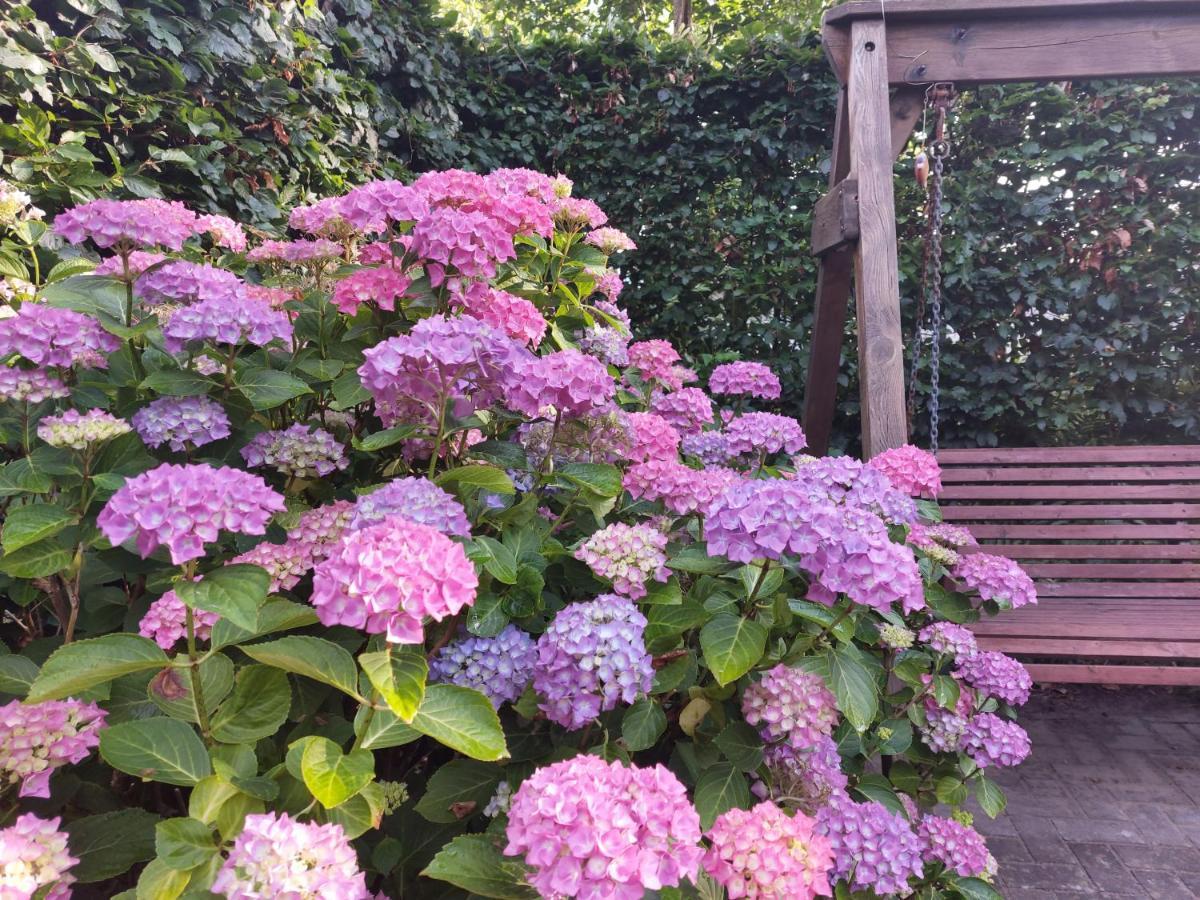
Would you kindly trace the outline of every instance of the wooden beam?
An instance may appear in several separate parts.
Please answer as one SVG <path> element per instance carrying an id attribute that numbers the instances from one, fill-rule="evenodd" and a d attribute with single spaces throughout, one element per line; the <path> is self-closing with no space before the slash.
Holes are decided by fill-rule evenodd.
<path id="1" fill-rule="evenodd" d="M 827 452 L 835 413 L 841 352 L 844 337 L 851 284 L 853 255 L 849 248 L 844 247 L 822 257 L 819 263 L 808 371 L 805 389 L 803 424 L 808 441 L 808 452 L 821 457 Z M 830 161 L 829 182 L 832 188 L 847 177 L 850 167 L 847 90 L 840 90 L 835 116 L 833 144 Z"/>
<path id="2" fill-rule="evenodd" d="M 818 201 L 814 208 L 810 241 L 810 253 L 821 257 L 833 249 L 842 248 L 858 240 L 859 232 L 858 189 L 857 179 L 845 178 Z"/>
<path id="3" fill-rule="evenodd" d="M 1200 75 L 1200 4 L 1191 0 L 1125 0 L 1121 2 L 1038 2 L 1034 0 L 997 0 L 970 4 L 954 0 L 906 0 L 886 6 L 888 82 L 896 86 L 950 81 L 961 87 L 979 83 L 1021 81 L 1069 81 L 1096 78 L 1123 78 Z M 863 22 L 882 21 L 880 2 L 851 2 L 828 12 L 822 34 L 826 52 L 839 79 L 845 83 L 849 77 L 853 25 Z"/>
<path id="4" fill-rule="evenodd" d="M 864 459 L 907 442 L 894 190 L 890 108 L 887 80 L 887 51 L 885 25 L 881 20 L 865 20 L 852 23 L 848 105 L 851 166 L 859 183 L 860 240 L 855 254 L 855 279 Z"/>
<path id="5" fill-rule="evenodd" d="M 891 144 L 893 157 L 898 159 L 905 149 L 924 108 L 925 90 L 922 86 L 900 85 L 895 91 L 890 101 L 891 129 Z"/>

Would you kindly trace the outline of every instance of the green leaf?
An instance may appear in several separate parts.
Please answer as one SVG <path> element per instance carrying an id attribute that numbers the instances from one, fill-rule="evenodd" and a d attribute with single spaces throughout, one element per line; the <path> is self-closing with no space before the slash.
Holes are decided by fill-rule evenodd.
<path id="1" fill-rule="evenodd" d="M 146 692 L 148 699 L 169 716 L 195 724 L 199 720 L 192 692 L 191 672 L 184 667 L 169 667 L 161 670 L 147 683 Z M 205 713 L 209 713 L 228 695 L 234 684 L 234 664 L 227 656 L 217 653 L 204 660 L 199 666 L 201 690 L 206 707 Z"/>
<path id="2" fill-rule="evenodd" d="M 437 770 L 429 780 L 424 794 L 415 807 L 416 811 L 429 821 L 444 824 L 456 822 L 483 809 L 494 793 L 503 773 L 496 765 L 471 760 L 457 759 L 447 763 Z"/>
<path id="3" fill-rule="evenodd" d="M 879 751 L 886 755 L 893 756 L 902 754 L 911 746 L 913 735 L 912 723 L 906 719 L 892 719 L 884 721 L 880 727 L 880 738 Z M 890 736 L 884 736 L 883 729 L 890 731 Z"/>
<path id="4" fill-rule="evenodd" d="M 935 785 L 935 791 L 938 801 L 947 805 L 957 807 L 964 803 L 968 796 L 967 786 L 959 777 L 948 775 L 938 779 Z"/>
<path id="5" fill-rule="evenodd" d="M 301 768 L 304 784 L 318 801 L 327 809 L 335 807 L 357 794 L 375 778 L 375 761 L 372 751 L 360 749 L 344 754 L 339 746 L 328 738 L 316 737 L 309 741 L 302 755 Z"/>
<path id="6" fill-rule="evenodd" d="M 491 462 L 505 469 L 527 470 L 530 465 L 526 454 L 519 443 L 508 441 L 487 440 L 471 446 L 468 451 L 470 456 Z"/>
<path id="7" fill-rule="evenodd" d="M 491 466 L 477 465 L 470 465 L 444 471 L 434 481 L 441 487 L 451 487 L 457 490 L 460 495 L 472 489 L 482 489 L 492 493 L 511 495 L 515 493 L 515 488 L 509 476 L 502 470 Z"/>
<path id="8" fill-rule="evenodd" d="M 157 858 L 170 868 L 178 870 L 188 870 L 207 862 L 219 849 L 211 826 L 194 818 L 179 817 L 160 821 L 155 828 L 155 845 Z"/>
<path id="9" fill-rule="evenodd" d="M 27 493 L 38 494 L 48 493 L 53 485 L 52 477 L 31 458 L 26 457 L 12 461 L 0 468 L 0 498 L 14 496 Z"/>
<path id="10" fill-rule="evenodd" d="M 646 586 L 647 592 L 638 602 L 644 604 L 677 605 L 682 604 L 683 600 L 681 587 L 677 578 L 673 576 L 666 582 L 652 582 Z"/>
<path id="11" fill-rule="evenodd" d="M 387 807 L 386 796 L 378 784 L 373 782 L 367 785 L 357 794 L 333 809 L 320 811 L 319 817 L 342 826 L 348 838 L 352 840 L 373 829 L 379 829 Z"/>
<path id="12" fill-rule="evenodd" d="M 420 739 L 423 735 L 410 725 L 405 723 L 388 710 L 377 710 L 367 721 L 367 714 L 371 711 L 363 707 L 355 720 L 356 734 L 362 735 L 361 748 L 370 750 L 391 748 L 405 745 Z"/>
<path id="13" fill-rule="evenodd" d="M 14 578 L 30 579 L 44 577 L 55 574 L 69 567 L 72 562 L 72 553 L 59 542 L 57 538 L 49 538 L 22 547 L 14 552 L 6 552 L 0 558 L 0 571 Z"/>
<path id="14" fill-rule="evenodd" d="M 148 374 L 139 385 L 140 390 L 154 392 L 161 395 L 181 397 L 206 395 L 217 386 L 215 382 L 193 371 L 170 369 L 165 369 Z"/>
<path id="15" fill-rule="evenodd" d="M 355 449 L 367 452 L 375 452 L 422 433 L 423 429 L 419 426 L 411 424 L 398 426 L 368 435 L 362 438 L 354 438 L 352 442 Z"/>
<path id="16" fill-rule="evenodd" d="M 993 819 L 1003 812 L 1007 805 L 1007 798 L 1003 790 L 994 782 L 988 780 L 981 774 L 975 784 L 975 795 L 982 809 L 989 817 Z"/>
<path id="17" fill-rule="evenodd" d="M 555 474 L 558 478 L 585 489 L 601 497 L 619 497 L 623 487 L 621 470 L 614 465 L 597 463 L 566 463 L 556 468 Z"/>
<path id="18" fill-rule="evenodd" d="M 502 854 L 493 837 L 482 834 L 458 836 L 439 851 L 421 874 L 426 877 L 444 881 L 474 895 L 502 900 L 537 900 L 539 895 L 526 881 L 527 870 L 521 862 Z"/>
<path id="19" fill-rule="evenodd" d="M 504 732 L 490 700 L 479 691 L 450 684 L 434 684 L 427 687 L 424 699 L 412 722 L 414 729 L 469 757 L 485 761 L 494 761 L 509 756 Z"/>
<path id="20" fill-rule="evenodd" d="M 428 665 L 422 648 L 389 648 L 381 651 L 362 654 L 359 658 L 363 671 L 394 713 L 406 722 L 411 722 L 420 706 L 425 693 Z"/>
<path id="21" fill-rule="evenodd" d="M 627 709 L 622 719 L 622 734 L 626 747 L 631 751 L 636 752 L 648 749 L 654 745 L 666 729 L 667 717 L 661 706 L 656 702 L 643 696 Z"/>
<path id="22" fill-rule="evenodd" d="M 191 786 L 212 773 L 211 761 L 202 741 L 191 726 L 179 720 L 168 718 L 154 718 L 122 723 L 102 730 L 100 734 L 100 755 L 113 768 L 142 779 L 182 786 Z"/>
<path id="23" fill-rule="evenodd" d="M 704 661 L 720 685 L 729 684 L 748 672 L 763 656 L 768 630 L 759 622 L 727 613 L 715 617 L 701 629 L 700 640 Z"/>
<path id="24" fill-rule="evenodd" d="M 310 387 L 303 381 L 284 372 L 258 367 L 249 367 L 237 373 L 235 377 L 235 383 L 239 390 L 251 404 L 254 409 L 259 411 L 272 409 L 292 399 L 312 392 Z"/>
<path id="25" fill-rule="evenodd" d="M 752 801 L 748 783 L 742 771 L 731 764 L 719 762 L 703 770 L 697 782 L 694 794 L 695 805 L 700 817 L 702 828 L 707 831 L 719 815 L 733 808 L 748 809 Z"/>
<path id="26" fill-rule="evenodd" d="M 372 400 L 372 395 L 363 386 L 356 370 L 352 369 L 339 376 L 333 383 L 331 388 L 336 402 L 331 406 L 336 410 L 346 410 L 356 405 Z"/>
<path id="27" fill-rule="evenodd" d="M 73 642 L 58 649 L 47 659 L 29 691 L 28 700 L 32 702 L 66 698 L 126 674 L 164 667 L 169 663 L 168 656 L 152 641 L 134 634 L 111 634 L 102 637 Z"/>
<path id="28" fill-rule="evenodd" d="M 971 621 L 974 614 L 971 602 L 965 595 L 948 590 L 937 583 L 926 583 L 925 588 L 925 598 L 930 608 L 942 618 L 954 623 L 961 624 Z"/>
<path id="29" fill-rule="evenodd" d="M 762 764 L 764 744 L 756 730 L 744 722 L 736 721 L 731 723 L 716 736 L 714 743 L 731 763 L 746 772 L 752 772 Z"/>
<path id="30" fill-rule="evenodd" d="M 136 900 L 176 900 L 183 894 L 191 877 L 190 872 L 184 872 L 172 869 L 159 860 L 155 859 L 149 862 L 140 874 L 136 887 Z"/>
<path id="31" fill-rule="evenodd" d="M 866 799 L 880 803 L 891 811 L 907 818 L 908 814 L 892 786 L 886 778 L 880 775 L 867 775 L 861 776 L 853 790 Z"/>
<path id="32" fill-rule="evenodd" d="M 961 895 L 969 900 L 1004 900 L 1003 895 L 994 887 L 981 879 L 973 878 L 952 877 L 949 882 Z"/>
<path id="33" fill-rule="evenodd" d="M 838 701 L 838 707 L 851 725 L 860 732 L 870 726 L 878 712 L 880 690 L 874 674 L 878 663 L 872 659 L 868 662 L 866 654 L 855 646 L 850 644 L 827 650 L 823 656 L 828 666 L 828 684 Z"/>
<path id="34" fill-rule="evenodd" d="M 277 598 L 268 600 L 259 610 L 255 627 L 249 630 L 240 628 L 225 619 L 219 619 L 213 626 L 210 642 L 210 646 L 215 649 L 242 642 L 261 636 L 281 631 L 293 630 L 315 624 L 318 620 L 313 608 L 309 605 L 283 599 Z"/>
<path id="35" fill-rule="evenodd" d="M 52 504 L 37 503 L 11 508 L 7 512 L 0 537 L 0 543 L 7 554 L 50 537 L 76 521 L 75 517 L 62 508 Z"/>
<path id="36" fill-rule="evenodd" d="M 270 575 L 259 566 L 239 564 L 223 566 L 208 573 L 198 582 L 179 582 L 175 588 L 176 596 L 188 606 L 217 614 L 243 629 L 252 630 L 257 626 L 258 611 L 267 598 L 270 585 Z"/>
<path id="37" fill-rule="evenodd" d="M 352 696 L 357 697 L 357 667 L 351 654 L 343 648 L 325 639 L 307 636 L 288 636 L 268 643 L 247 645 L 241 645 L 240 649 L 256 661 L 330 685 Z"/>
<path id="38" fill-rule="evenodd" d="M 68 834 L 68 851 L 80 861 L 71 868 L 71 873 L 79 883 L 91 883 L 106 880 L 122 874 L 135 864 L 151 859 L 155 855 L 154 834 L 159 817 L 140 808 L 130 808 L 85 817 L 68 822 L 63 828 Z"/>
<path id="39" fill-rule="evenodd" d="M 287 719 L 291 706 L 291 692 L 286 673 L 276 668 L 264 665 L 250 665 L 239 672 L 234 693 L 219 706 L 211 721 L 211 733 L 216 740 L 231 744 L 250 744 L 275 734 Z"/>
<path id="40" fill-rule="evenodd" d="M 7 654 L 0 657 L 0 693 L 11 694 L 19 696 L 25 696 L 36 678 L 39 670 L 37 664 L 27 657 L 15 654 Z"/>
<path id="41" fill-rule="evenodd" d="M 473 540 L 468 549 L 468 555 L 473 561 L 482 562 L 486 571 L 503 584 L 512 585 L 517 583 L 518 561 L 511 549 L 493 538 L 485 536 L 481 536 Z"/>
<path id="42" fill-rule="evenodd" d="M 694 545 L 686 548 L 676 555 L 667 560 L 666 565 L 673 570 L 698 574 L 720 575 L 733 568 L 733 564 L 721 558 L 709 556 L 706 547 L 702 545 Z"/>

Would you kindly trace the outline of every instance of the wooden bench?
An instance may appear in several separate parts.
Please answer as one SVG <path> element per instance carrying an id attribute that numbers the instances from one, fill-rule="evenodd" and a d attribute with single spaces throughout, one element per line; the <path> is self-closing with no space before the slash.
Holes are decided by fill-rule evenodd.
<path id="1" fill-rule="evenodd" d="M 945 487 L 941 500 L 946 521 L 968 526 L 985 551 L 1016 559 L 1037 582 L 1040 603 L 984 620 L 974 627 L 981 646 L 1025 657 L 1033 676 L 1040 681 L 1125 684 L 1200 685 L 1200 446 L 1017 448 L 942 450 L 938 455 Z"/>

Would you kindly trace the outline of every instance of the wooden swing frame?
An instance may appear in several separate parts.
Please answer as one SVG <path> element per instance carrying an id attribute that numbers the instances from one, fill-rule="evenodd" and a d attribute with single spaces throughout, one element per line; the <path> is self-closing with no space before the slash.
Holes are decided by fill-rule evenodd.
<path id="1" fill-rule="evenodd" d="M 921 116 L 928 85 L 947 81 L 960 89 L 986 83 L 1200 75 L 1200 0 L 856 0 L 828 11 L 821 30 L 826 52 L 841 85 L 834 130 L 828 193 L 815 205 L 811 246 L 820 262 L 803 423 L 812 453 L 827 453 L 837 398 L 837 378 L 852 282 L 856 304 L 863 457 L 908 443 L 893 177 L 894 165 Z M 966 449 L 940 452 L 946 486 L 942 496 L 946 519 L 970 526 L 989 551 L 1020 559 L 1037 582 L 1042 602 L 973 626 L 983 647 L 1044 658 L 1028 667 L 1038 680 L 1135 684 L 1200 685 L 1200 665 L 1176 665 L 1177 660 L 1200 662 L 1200 502 L 1200 446 Z"/>

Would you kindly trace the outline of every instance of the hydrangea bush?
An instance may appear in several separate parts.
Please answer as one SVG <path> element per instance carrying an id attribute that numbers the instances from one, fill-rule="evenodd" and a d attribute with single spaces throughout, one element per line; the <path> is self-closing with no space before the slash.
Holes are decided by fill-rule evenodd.
<path id="1" fill-rule="evenodd" d="M 666 340 L 636 341 L 621 306 L 618 256 L 636 245 L 563 177 L 503 170 L 429 172 L 412 183 L 378 181 L 291 211 L 291 235 L 256 242 L 237 223 L 160 200 L 93 200 L 44 223 L 27 210 L 18 244 L 39 257 L 38 282 L 9 287 L 0 327 L 3 644 L 0 676 L 0 896 L 157 898 L 625 898 L 992 897 L 995 866 L 964 805 L 997 815 L 1006 803 L 991 774 L 1029 754 L 1029 738 L 1013 719 L 1031 684 L 1020 663 L 978 647 L 966 625 L 1037 597 L 1017 565 L 979 552 L 969 534 L 939 522 L 937 462 L 912 446 L 863 462 L 806 456 L 801 423 L 758 406 L 780 397 L 779 379 L 763 361 L 726 363 L 701 380 Z M 51 260 L 48 228 L 63 244 Z"/>

